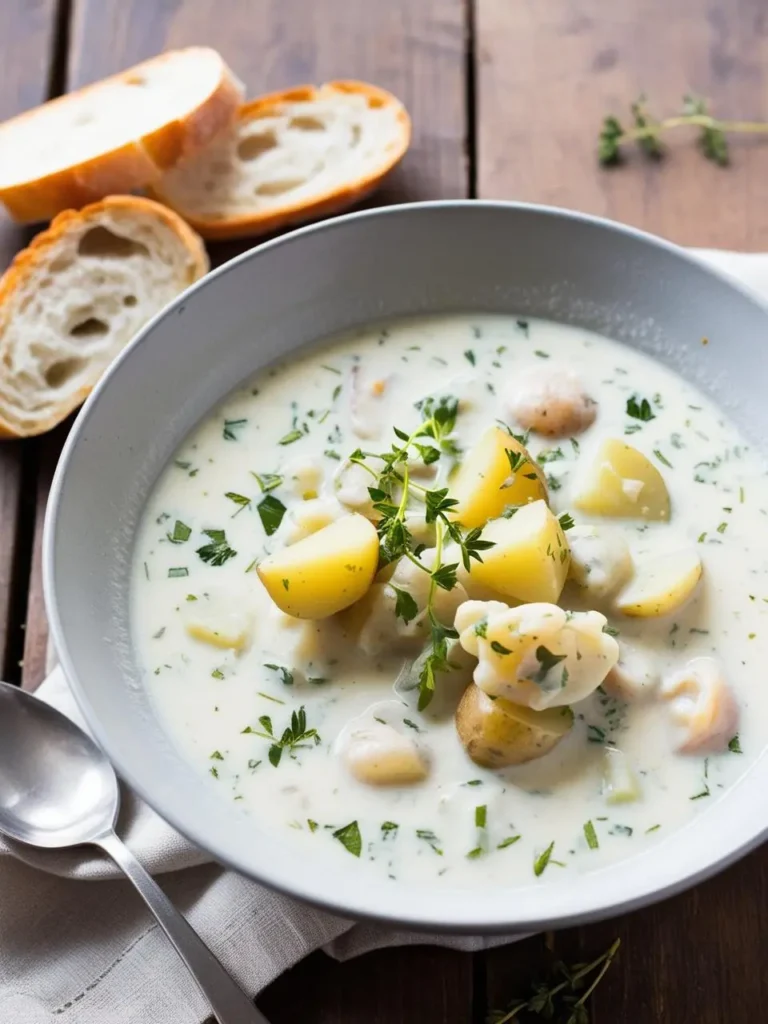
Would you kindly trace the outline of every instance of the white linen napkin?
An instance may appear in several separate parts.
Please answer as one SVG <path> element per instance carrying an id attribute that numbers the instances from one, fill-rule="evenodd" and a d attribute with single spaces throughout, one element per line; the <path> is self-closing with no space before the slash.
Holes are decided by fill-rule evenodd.
<path id="1" fill-rule="evenodd" d="M 0 1023 L 9 1024 L 200 1024 L 210 1014 L 207 1006 L 162 933 L 117 869 L 94 849 L 46 853 L 0 841 Z M 377 948 L 403 944 L 434 944 L 473 951 L 519 938 L 457 938 L 393 931 L 381 926 L 342 919 L 282 896 L 215 864 L 130 793 L 124 792 L 119 832 L 150 873 L 163 874 L 162 887 L 248 994 L 255 994 L 285 970 L 318 947 L 343 960 Z M 698 250 L 700 256 L 768 298 L 768 256 Z M 80 724 L 84 724 L 60 668 L 55 668 L 37 693 Z"/>

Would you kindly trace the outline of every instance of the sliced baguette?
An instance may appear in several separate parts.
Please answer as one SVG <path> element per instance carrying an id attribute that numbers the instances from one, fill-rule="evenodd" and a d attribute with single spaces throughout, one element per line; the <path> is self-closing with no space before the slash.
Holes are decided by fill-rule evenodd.
<path id="1" fill-rule="evenodd" d="M 167 53 L 107 79 L 47 103 L 0 125 L 0 199 L 16 221 L 32 222 L 50 218 L 64 210 L 77 208 L 111 194 L 127 193 L 144 187 L 181 159 L 199 151 L 235 117 L 242 100 L 242 87 L 215 50 L 196 47 Z"/>
<path id="2" fill-rule="evenodd" d="M 402 104 L 392 94 L 366 83 L 339 80 L 319 87 L 305 86 L 255 99 L 241 106 L 238 119 L 192 161 L 183 161 L 151 186 L 151 194 L 171 206 L 206 238 L 221 239 L 256 235 L 346 209 L 374 190 L 409 148 L 411 120 Z"/>
<path id="3" fill-rule="evenodd" d="M 82 403 L 109 363 L 145 323 L 185 288 L 207 272 L 208 260 L 201 238 L 172 211 L 148 199 L 129 196 L 109 197 L 78 212 L 63 212 L 18 255 L 0 280 L 0 438 L 37 435 L 51 429 Z"/>

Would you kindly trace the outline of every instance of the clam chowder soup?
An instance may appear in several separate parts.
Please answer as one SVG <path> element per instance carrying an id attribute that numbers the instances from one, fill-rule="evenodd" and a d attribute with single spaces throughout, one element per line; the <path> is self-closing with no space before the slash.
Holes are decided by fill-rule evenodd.
<path id="1" fill-rule="evenodd" d="M 393 879 L 465 886 L 542 884 L 555 873 L 589 871 L 653 845 L 713 804 L 763 750 L 768 724 L 764 667 L 768 658 L 768 478 L 759 457 L 707 397 L 646 355 L 574 327 L 498 316 L 452 316 L 393 322 L 318 347 L 264 371 L 227 399 L 186 439 L 154 488 L 138 535 L 133 573 L 133 633 L 144 680 L 167 732 L 209 786 L 262 829 L 304 846 L 307 856 L 328 858 Z"/>

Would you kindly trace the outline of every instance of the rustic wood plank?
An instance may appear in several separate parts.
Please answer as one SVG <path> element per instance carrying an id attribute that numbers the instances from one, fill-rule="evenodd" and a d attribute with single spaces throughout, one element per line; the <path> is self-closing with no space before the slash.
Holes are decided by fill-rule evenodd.
<path id="1" fill-rule="evenodd" d="M 478 194 L 487 198 L 508 198 L 567 206 L 621 220 L 669 237 L 681 244 L 759 250 L 768 246 L 768 141 L 732 139 L 732 168 L 722 169 L 702 159 L 686 129 L 670 138 L 669 156 L 658 164 L 634 154 L 626 167 L 602 170 L 596 162 L 596 139 L 605 114 L 625 115 L 631 101 L 645 91 L 659 115 L 677 113 L 684 93 L 691 91 L 711 97 L 722 116 L 768 119 L 768 13 L 763 0 L 741 0 L 703 6 L 696 0 L 633 0 L 607 5 L 599 0 L 551 0 L 546 4 L 477 0 L 476 26 L 478 119 Z"/>
<path id="2" fill-rule="evenodd" d="M 464 0 L 395 0 L 386 4 L 348 4 L 340 0 L 266 0 L 256 5 L 222 5 L 220 0 L 187 0 L 183 4 L 153 0 L 73 0 L 67 82 L 72 89 L 168 48 L 203 42 L 219 48 L 253 94 L 305 82 L 360 76 L 390 89 L 406 103 L 414 118 L 414 138 L 411 152 L 376 201 L 387 202 L 467 195 L 464 24 Z M 464 1024 L 469 1018 L 472 995 L 472 956 L 442 950 L 411 948 L 385 951 L 342 966 L 317 953 L 267 990 L 262 1000 L 275 1024 L 302 1019 L 340 1024 L 360 1020 L 361 1006 L 370 1021 L 441 1021 Z M 25 681 L 29 686 L 39 681 L 44 663 L 45 628 L 38 576 L 40 528 L 48 479 L 44 470 L 40 478 L 34 567 L 27 630 Z M 222 259 L 250 246 L 247 242 L 218 247 L 213 259 Z M 58 439 L 48 441 L 43 456 L 48 470 Z"/>
<path id="3" fill-rule="evenodd" d="M 310 1020 L 315 1024 L 408 1024 L 468 1024 L 471 1020 L 471 978 L 472 960 L 469 954 L 431 947 L 407 947 L 382 950 L 340 964 L 321 952 L 316 953 L 271 984 L 257 1002 L 272 1024 L 293 1024 L 297 1021 Z"/>
<path id="4" fill-rule="evenodd" d="M 22 508 L 23 463 L 35 443 L 1 442 L 0 447 L 0 670 L 6 680 L 18 681 L 21 641 L 19 609 L 23 610 L 29 552 L 30 527 L 34 509 Z M 0 6 L 0 37 L 3 53 L 0 63 L 0 121 L 46 99 L 51 74 L 57 3 L 53 0 L 5 0 Z M 15 254 L 28 240 L 29 232 L 14 226 L 0 211 L 0 271 L 4 270 Z"/>
<path id="5" fill-rule="evenodd" d="M 721 114 L 764 119 L 768 116 L 768 15 L 762 0 L 737 0 L 704 8 L 694 0 L 630 0 L 609 6 L 597 0 L 550 0 L 546 5 L 495 0 L 476 0 L 477 110 L 477 192 L 482 198 L 508 198 L 562 205 L 623 220 L 686 244 L 759 250 L 768 247 L 768 144 L 733 141 L 731 168 L 723 170 L 703 160 L 689 137 L 676 137 L 665 160 L 655 165 L 635 156 L 614 172 L 598 168 L 594 143 L 605 113 L 623 113 L 632 99 L 645 90 L 659 112 L 674 111 L 683 93 L 692 89 L 714 99 Z M 710 1024 L 763 1019 L 768 983 L 757 952 L 765 945 L 760 911 L 768 892 L 768 850 L 763 849 L 710 882 L 672 900 L 616 920 L 556 934 L 557 953 L 564 959 L 586 961 L 603 952 L 617 935 L 623 941 L 619 962 L 604 979 L 592 1003 L 594 1023 L 677 1021 Z M 526 991 L 526 977 L 546 963 L 540 937 L 519 947 L 497 950 L 487 955 L 487 1003 L 490 1008 Z"/>

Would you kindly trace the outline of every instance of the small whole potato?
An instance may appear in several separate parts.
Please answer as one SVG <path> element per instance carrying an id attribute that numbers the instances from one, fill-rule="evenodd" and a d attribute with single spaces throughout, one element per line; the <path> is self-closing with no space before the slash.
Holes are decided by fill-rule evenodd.
<path id="1" fill-rule="evenodd" d="M 574 718 L 570 707 L 562 706 L 540 711 L 534 711 L 501 698 L 491 698 L 472 683 L 466 690 L 458 706 L 455 718 L 458 735 L 469 757 L 477 764 L 487 768 L 499 768 L 521 764 L 544 756 L 571 730 Z"/>

